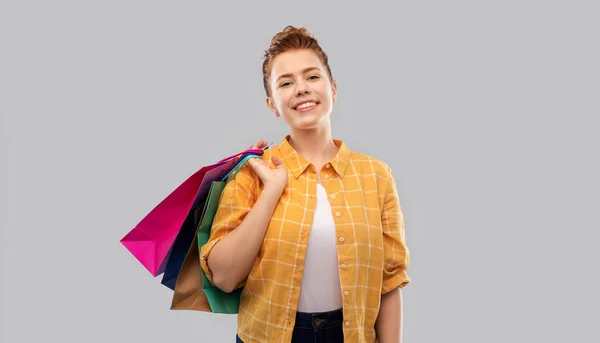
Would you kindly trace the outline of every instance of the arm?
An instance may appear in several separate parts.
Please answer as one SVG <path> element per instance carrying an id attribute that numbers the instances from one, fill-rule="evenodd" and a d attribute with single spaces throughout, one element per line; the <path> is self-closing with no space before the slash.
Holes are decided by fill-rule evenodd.
<path id="1" fill-rule="evenodd" d="M 381 305 L 379 314 L 375 326 L 377 341 L 380 343 L 402 343 L 402 317 L 403 313 L 401 288 L 397 288 L 381 296 Z"/>
<path id="2" fill-rule="evenodd" d="M 230 292 L 242 286 L 244 281 L 249 274 L 256 260 L 271 218 L 278 202 L 287 184 L 288 174 L 283 165 L 283 161 L 275 156 L 271 157 L 274 168 L 270 167 L 264 159 L 251 159 L 243 166 L 232 180 L 228 182 L 223 191 L 219 200 L 219 205 L 213 221 L 209 240 L 200 250 L 200 264 L 209 282 L 225 292 Z M 266 142 L 262 141 L 253 147 L 261 149 Z M 264 187 L 259 196 L 258 185 L 262 181 Z"/>
<path id="3" fill-rule="evenodd" d="M 214 285 L 226 292 L 231 292 L 249 273 L 254 264 L 265 235 L 267 227 L 275 208 L 281 194 L 279 190 L 272 188 L 265 188 L 251 209 L 238 227 L 220 240 L 216 242 L 207 260 L 208 267 L 212 272 Z"/>
<path id="4" fill-rule="evenodd" d="M 406 271 L 410 263 L 410 254 L 406 243 L 404 219 L 398 195 L 396 184 L 390 168 L 386 166 L 386 179 L 381 216 L 384 248 L 383 250 L 384 258 L 380 311 L 375 326 L 376 334 L 380 343 L 401 343 L 402 337 L 403 310 L 401 289 L 409 284 L 411 280 Z"/>

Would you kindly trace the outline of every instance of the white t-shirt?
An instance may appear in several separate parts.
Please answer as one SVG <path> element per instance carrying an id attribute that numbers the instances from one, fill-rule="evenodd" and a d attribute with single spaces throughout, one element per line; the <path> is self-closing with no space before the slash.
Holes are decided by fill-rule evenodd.
<path id="1" fill-rule="evenodd" d="M 314 219 L 309 237 L 298 307 L 299 312 L 324 312 L 342 308 L 341 283 L 340 284 L 336 239 L 336 229 L 326 191 L 322 184 L 317 184 L 317 198 Z"/>

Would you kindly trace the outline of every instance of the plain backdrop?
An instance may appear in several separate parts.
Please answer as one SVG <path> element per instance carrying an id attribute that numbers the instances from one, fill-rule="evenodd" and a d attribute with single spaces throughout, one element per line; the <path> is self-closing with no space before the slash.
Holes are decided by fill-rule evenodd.
<path id="1" fill-rule="evenodd" d="M 169 310 L 172 293 L 138 263 L 118 241 L 169 193 L 198 168 L 245 149 L 261 138 L 278 143 L 287 133 L 287 126 L 266 108 L 260 60 L 272 37 L 287 25 L 304 26 L 316 37 L 328 54 L 340 97 L 332 115 L 334 137 L 345 140 L 350 148 L 386 161 L 394 171 L 406 221 L 407 242 L 411 251 L 411 284 L 404 289 L 404 342 L 598 342 L 599 303 L 599 188 L 600 7 L 596 1 L 482 1 L 324 2 L 245 1 L 231 2 L 106 0 L 102 1 L 1 1 L 0 6 L 1 221 L 0 342 L 234 342 L 236 316 Z"/>

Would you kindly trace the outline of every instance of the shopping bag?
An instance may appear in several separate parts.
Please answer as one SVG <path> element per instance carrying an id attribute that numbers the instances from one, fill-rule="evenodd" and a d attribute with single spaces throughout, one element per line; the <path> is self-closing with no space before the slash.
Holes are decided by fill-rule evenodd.
<path id="1" fill-rule="evenodd" d="M 213 312 L 220 313 L 235 314 L 238 310 L 242 288 L 235 289 L 230 293 L 224 292 L 212 284 L 207 278 L 202 268 L 202 288 L 207 298 L 209 304 Z M 202 247 L 209 240 L 211 228 L 215 213 L 218 207 L 218 201 L 221 193 L 225 186 L 225 182 L 214 182 L 208 199 L 206 205 L 207 208 L 197 233 L 198 238 L 197 240 L 198 248 L 200 251 Z"/>
<path id="2" fill-rule="evenodd" d="M 218 313 L 233 314 L 238 312 L 239 304 L 242 288 L 237 289 L 230 293 L 226 293 L 211 284 L 208 280 L 200 264 L 199 252 L 202 246 L 207 243 L 214 218 L 220 199 L 221 194 L 226 185 L 227 179 L 232 180 L 246 161 L 257 156 L 248 155 L 241 159 L 235 167 L 219 181 L 212 182 L 198 228 L 184 261 L 177 279 L 171 305 L 171 310 L 192 310 Z"/>
<path id="3" fill-rule="evenodd" d="M 208 300 L 210 306 L 213 312 L 217 313 L 234 314 L 238 312 L 241 293 L 244 288 L 238 288 L 229 293 L 223 291 L 211 283 L 207 278 L 204 270 L 201 270 L 203 282 L 202 283 L 202 288 Z M 202 246 L 206 244 L 210 238 L 210 234 L 214 217 L 218 208 L 221 193 L 225 187 L 227 181 L 220 181 L 218 182 L 213 182 L 206 204 L 206 208 L 197 232 L 198 240 L 198 249 L 201 250 Z M 240 163 L 231 173 L 235 175 L 243 163 Z"/>
<path id="4" fill-rule="evenodd" d="M 204 212 L 206 199 L 213 183 L 220 180 L 225 179 L 233 172 L 239 169 L 246 160 L 247 156 L 255 155 L 258 156 L 262 155 L 262 150 L 248 150 L 240 156 L 235 165 L 231 166 L 231 163 L 227 163 L 220 167 L 214 168 L 206 173 L 199 187 L 199 191 L 191 210 L 185 220 L 176 237 L 170 252 L 168 258 L 161 283 L 174 291 L 178 275 L 191 245 L 199 224 Z"/>
<path id="5" fill-rule="evenodd" d="M 120 241 L 141 264 L 154 276 L 161 274 L 166 266 L 166 262 L 173 245 L 175 239 L 191 209 L 192 205 L 201 201 L 201 195 L 199 191 L 199 187 L 206 173 L 216 168 L 222 168 L 222 170 L 229 170 L 237 163 L 236 158 L 249 151 L 262 154 L 262 150 L 255 149 L 247 150 L 226 158 L 212 165 L 203 167 L 188 178 L 173 191 L 153 209 L 126 235 Z"/>
<path id="6" fill-rule="evenodd" d="M 170 252 L 169 252 L 161 283 L 174 291 L 176 281 L 186 256 L 192 243 L 193 239 L 195 235 L 197 226 L 200 220 L 206 202 L 202 200 L 194 205 L 193 205 L 180 230 L 176 237 Z"/>
<path id="7" fill-rule="evenodd" d="M 197 241 L 197 235 L 194 235 L 192 243 L 179 273 L 173 295 L 170 310 L 191 310 L 208 312 L 212 312 L 207 298 L 202 289 L 202 282 L 203 282 L 200 263 L 199 251 Z"/>

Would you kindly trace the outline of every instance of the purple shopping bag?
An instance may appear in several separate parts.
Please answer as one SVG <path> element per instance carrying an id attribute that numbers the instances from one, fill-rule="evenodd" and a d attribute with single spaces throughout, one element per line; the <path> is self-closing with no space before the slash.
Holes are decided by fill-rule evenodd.
<path id="1" fill-rule="evenodd" d="M 214 178 L 218 175 L 223 175 L 235 165 L 238 157 L 249 151 L 260 153 L 263 151 L 249 149 L 226 158 L 212 165 L 202 167 L 182 183 L 141 220 L 128 234 L 123 237 L 120 241 L 154 277 L 164 272 L 168 255 L 176 237 L 191 209 L 193 204 L 199 202 L 207 192 L 206 183 L 202 181 L 208 175 L 210 179 Z"/>

